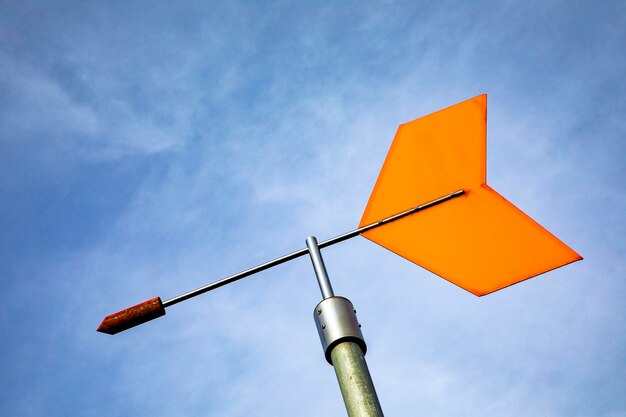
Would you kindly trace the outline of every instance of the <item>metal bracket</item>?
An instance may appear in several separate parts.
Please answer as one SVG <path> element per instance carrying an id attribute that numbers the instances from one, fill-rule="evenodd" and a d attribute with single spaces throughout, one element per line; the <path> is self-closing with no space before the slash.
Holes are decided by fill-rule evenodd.
<path id="1" fill-rule="evenodd" d="M 365 356 L 367 348 L 361 329 L 356 316 L 356 311 L 350 301 L 346 298 L 338 296 L 334 296 L 323 300 L 316 306 L 314 313 L 314 318 L 324 353 L 329 364 L 333 365 L 331 354 L 334 347 L 340 343 L 350 341 L 358 344 Z"/>

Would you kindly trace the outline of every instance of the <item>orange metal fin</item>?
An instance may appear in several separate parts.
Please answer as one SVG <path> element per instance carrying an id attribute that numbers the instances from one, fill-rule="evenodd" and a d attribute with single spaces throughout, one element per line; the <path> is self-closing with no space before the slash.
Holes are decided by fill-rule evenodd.
<path id="1" fill-rule="evenodd" d="M 484 295 L 583 258 L 578 254 L 491 188 L 486 183 L 486 95 L 481 95 L 400 126 L 391 146 L 360 222 L 360 226 L 375 222 L 390 215 L 458 189 L 464 189 L 466 195 L 420 213 L 363 233 L 365 237 L 476 295 Z"/>

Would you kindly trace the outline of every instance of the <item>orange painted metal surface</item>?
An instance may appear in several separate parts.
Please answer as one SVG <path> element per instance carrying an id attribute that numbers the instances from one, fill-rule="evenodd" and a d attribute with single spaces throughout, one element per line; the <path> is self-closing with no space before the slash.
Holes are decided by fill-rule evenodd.
<path id="1" fill-rule="evenodd" d="M 465 195 L 440 205 L 362 234 L 367 238 L 478 296 L 484 295 L 583 258 L 486 184 L 486 95 L 481 95 L 400 126 L 397 132 L 365 210 L 359 226 L 364 226 L 409 208 L 459 189 L 465 190 Z"/>

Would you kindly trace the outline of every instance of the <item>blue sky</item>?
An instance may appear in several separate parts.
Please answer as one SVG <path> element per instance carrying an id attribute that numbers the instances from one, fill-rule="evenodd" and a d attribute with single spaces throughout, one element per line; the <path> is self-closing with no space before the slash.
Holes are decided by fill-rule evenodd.
<path id="1" fill-rule="evenodd" d="M 0 320 L 0 416 L 300 416 L 343 415 L 343 407 L 333 370 L 324 360 L 311 314 L 320 297 L 309 259 L 303 258 L 171 308 L 162 319 L 113 337 L 94 331 L 105 315 L 158 295 L 165 299 L 304 246 L 307 235 L 325 239 L 356 227 L 397 125 L 482 93 L 488 93 L 488 184 L 579 252 L 585 260 L 480 299 L 359 237 L 323 251 L 335 291 L 350 298 L 357 307 L 369 349 L 367 359 L 386 415 L 477 416 L 626 416 L 625 252 L 626 104 L 626 9 L 622 1 L 528 1 L 496 2 L 214 2 L 0 2 L 0 276 L 3 298 Z"/>

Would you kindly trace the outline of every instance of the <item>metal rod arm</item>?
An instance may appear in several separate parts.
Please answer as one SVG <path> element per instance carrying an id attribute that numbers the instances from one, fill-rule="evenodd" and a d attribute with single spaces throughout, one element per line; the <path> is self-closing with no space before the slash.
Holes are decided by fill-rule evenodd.
<path id="1" fill-rule="evenodd" d="M 305 255 L 309 253 L 309 248 L 304 248 L 299 250 L 232 275 L 170 299 L 162 303 L 163 307 L 165 308 L 238 280 L 286 262 Z M 464 190 L 458 190 L 447 195 L 386 218 L 319 243 L 318 246 L 320 249 L 347 240 L 372 229 L 376 228 L 431 207 L 460 196 L 464 194 Z"/>
<path id="2" fill-rule="evenodd" d="M 180 302 L 236 281 L 243 278 L 281 264 L 307 254 L 309 249 L 307 247 L 283 256 L 232 275 L 183 294 L 163 302 L 163 307 L 169 307 Z"/>

